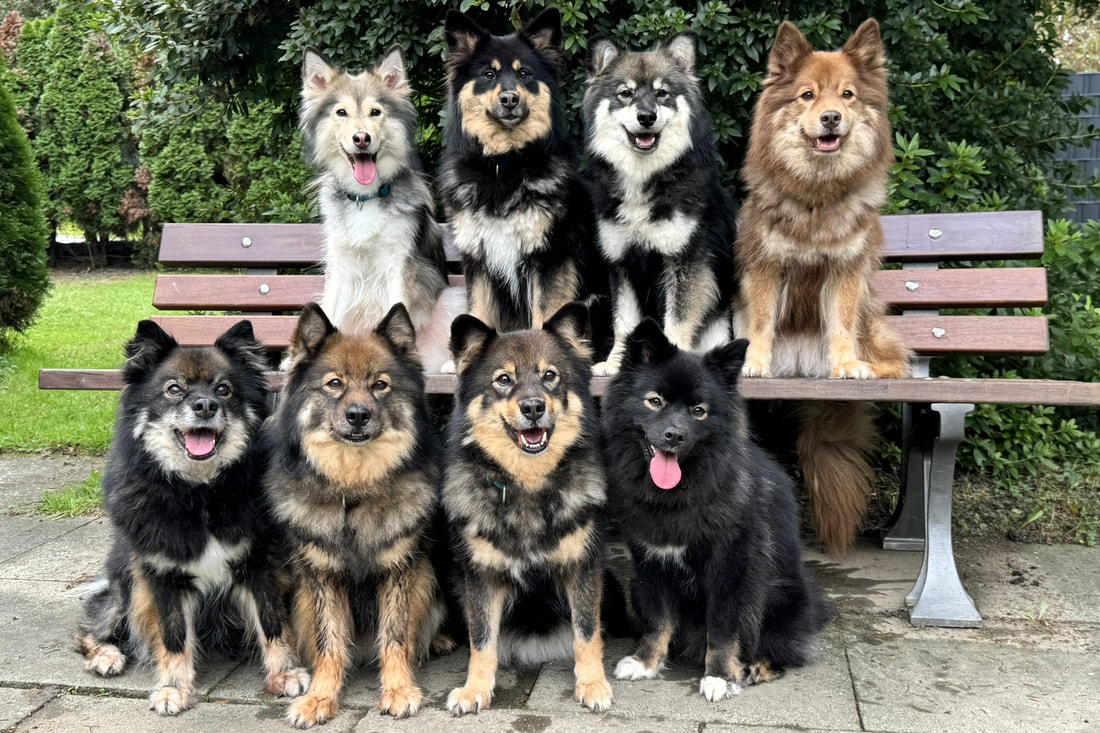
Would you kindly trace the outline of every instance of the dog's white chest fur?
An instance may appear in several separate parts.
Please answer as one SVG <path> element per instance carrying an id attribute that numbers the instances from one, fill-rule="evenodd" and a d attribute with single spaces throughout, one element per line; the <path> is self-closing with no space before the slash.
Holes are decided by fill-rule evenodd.
<path id="1" fill-rule="evenodd" d="M 159 570 L 166 571 L 177 570 L 185 572 L 193 576 L 196 587 L 203 593 L 228 587 L 233 581 L 231 565 L 241 559 L 250 549 L 250 541 L 244 540 L 232 545 L 226 545 L 211 536 L 199 557 L 184 563 L 179 562 L 160 554 L 143 557 L 143 560 Z"/>
<path id="2" fill-rule="evenodd" d="M 488 270 L 497 277 L 508 283 L 515 295 L 519 292 L 519 273 L 529 255 L 545 248 L 549 234 L 554 222 L 552 213 L 543 207 L 533 205 L 515 211 L 504 217 L 499 217 L 477 210 L 456 210 L 452 218 L 455 245 L 461 252 L 482 257 Z"/>
<path id="3" fill-rule="evenodd" d="M 657 220 L 651 218 L 652 203 L 639 186 L 632 186 L 633 182 L 625 181 L 622 201 L 615 218 L 600 218 L 598 222 L 600 247 L 607 259 L 613 262 L 623 259 L 631 246 L 636 244 L 665 256 L 673 256 L 687 248 L 699 223 L 697 218 L 690 217 L 679 211 L 674 212 L 670 218 Z"/>

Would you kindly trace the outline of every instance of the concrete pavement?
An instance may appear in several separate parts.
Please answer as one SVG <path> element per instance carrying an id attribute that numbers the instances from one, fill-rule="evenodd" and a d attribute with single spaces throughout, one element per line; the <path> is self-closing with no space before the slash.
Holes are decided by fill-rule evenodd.
<path id="1" fill-rule="evenodd" d="M 501 671 L 492 710 L 454 720 L 442 708 L 448 692 L 465 678 L 466 650 L 428 662 L 419 675 L 426 706 L 413 720 L 395 721 L 377 715 L 377 670 L 359 669 L 346 683 L 340 716 L 321 731 L 582 731 L 887 731 L 1100 731 L 1100 548 L 1029 546 L 987 540 L 962 543 L 957 552 L 962 579 L 987 621 L 979 630 L 915 629 L 905 619 L 903 600 L 920 567 L 920 555 L 885 552 L 866 543 L 839 561 L 808 547 L 805 557 L 839 612 L 821 637 L 815 663 L 717 704 L 707 703 L 697 692 L 701 670 L 674 666 L 658 680 L 630 683 L 612 680 L 616 703 L 609 713 L 593 716 L 572 701 L 572 664 L 558 661 L 536 670 Z M 69 589 L 99 572 L 111 533 L 103 518 L 52 520 L 18 514 L 46 489 L 82 479 L 95 464 L 74 459 L 0 456 L 0 507 L 9 507 L 0 525 L 0 731 L 161 731 L 181 733 L 229 730 L 238 732 L 291 730 L 281 719 L 286 703 L 265 693 L 258 664 L 209 661 L 199 663 L 200 704 L 175 719 L 158 718 L 144 701 L 153 685 L 152 671 L 138 667 L 108 681 L 85 672 L 72 643 L 79 602 Z M 610 640 L 604 660 L 608 670 L 633 647 L 629 640 Z"/>

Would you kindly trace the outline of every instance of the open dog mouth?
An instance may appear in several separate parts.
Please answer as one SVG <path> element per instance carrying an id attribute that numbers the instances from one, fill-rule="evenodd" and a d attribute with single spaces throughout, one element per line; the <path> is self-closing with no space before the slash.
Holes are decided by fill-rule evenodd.
<path id="1" fill-rule="evenodd" d="M 813 138 L 813 148 L 815 152 L 826 153 L 832 153 L 838 151 L 841 147 L 843 139 L 840 135 L 832 134 Z"/>
<path id="2" fill-rule="evenodd" d="M 650 132 L 632 133 L 627 130 L 627 138 L 631 145 L 637 150 L 644 153 L 650 153 L 657 149 L 660 137 L 659 133 Z"/>
<path id="3" fill-rule="evenodd" d="M 351 165 L 354 178 L 360 185 L 369 185 L 374 181 L 376 174 L 375 154 L 367 153 L 345 153 Z"/>
<path id="4" fill-rule="evenodd" d="M 669 490 L 674 488 L 680 483 L 682 476 L 677 454 L 658 450 L 646 439 L 646 450 L 650 460 L 649 468 L 651 479 L 656 486 L 663 490 Z"/>
<path id="5" fill-rule="evenodd" d="M 521 430 L 516 430 L 505 424 L 506 429 L 509 434 L 523 452 L 534 455 L 542 453 L 548 446 L 552 429 L 538 428 L 532 428 Z"/>
<path id="6" fill-rule="evenodd" d="M 204 429 L 200 428 L 184 431 L 176 430 L 174 435 L 190 459 L 200 461 L 208 459 L 215 454 L 220 436 L 218 432 L 213 429 Z"/>

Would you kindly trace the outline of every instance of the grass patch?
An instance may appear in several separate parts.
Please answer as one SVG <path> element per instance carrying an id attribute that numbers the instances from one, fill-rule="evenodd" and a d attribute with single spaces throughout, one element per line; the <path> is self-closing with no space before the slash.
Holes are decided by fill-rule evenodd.
<path id="1" fill-rule="evenodd" d="M 56 491 L 45 491 L 41 501 L 36 507 L 33 513 L 54 518 L 62 518 L 84 516 L 89 514 L 98 513 L 102 502 L 102 493 L 99 472 L 93 471 L 90 476 L 80 483 L 68 486 Z"/>
<path id="2" fill-rule="evenodd" d="M 35 324 L 24 334 L 14 334 L 8 347 L 0 353 L 0 452 L 26 452 L 48 450 L 66 450 L 94 454 L 105 452 L 109 444 L 118 397 L 115 391 L 40 391 L 37 387 L 37 371 L 42 368 L 118 368 L 123 360 L 123 345 L 134 333 L 137 321 L 153 314 L 152 300 L 155 272 L 103 271 L 79 274 L 51 273 L 52 287 Z"/>

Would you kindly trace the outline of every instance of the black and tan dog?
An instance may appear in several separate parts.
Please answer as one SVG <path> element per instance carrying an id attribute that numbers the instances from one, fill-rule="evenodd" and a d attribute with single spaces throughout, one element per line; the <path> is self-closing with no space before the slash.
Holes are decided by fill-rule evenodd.
<path id="1" fill-rule="evenodd" d="M 162 715 L 175 715 L 195 704 L 194 659 L 199 651 L 235 654 L 240 648 L 237 630 L 246 629 L 262 654 L 270 693 L 297 696 L 309 685 L 309 673 L 296 666 L 271 549 L 274 544 L 258 475 L 262 461 L 258 447 L 260 427 L 266 413 L 263 370 L 264 355 L 248 321 L 240 321 L 207 348 L 182 348 L 153 321 L 142 321 L 126 347 L 127 359 L 121 371 L 124 382 L 109 459 L 103 477 L 104 504 L 114 529 L 114 545 L 106 565 L 106 578 L 89 586 L 76 642 L 88 669 L 104 677 L 121 674 L 129 656 L 151 659 L 157 667 L 158 687 L 150 696 L 150 707 Z"/>
<path id="2" fill-rule="evenodd" d="M 605 475 L 598 445 L 598 418 L 590 389 L 590 354 L 580 335 L 586 329 L 587 311 L 581 304 L 568 304 L 551 317 L 542 329 L 502 334 L 469 315 L 460 316 L 453 324 L 451 345 L 459 376 L 443 493 L 443 503 L 450 525 L 470 638 L 471 654 L 466 685 L 452 691 L 446 705 L 455 716 L 490 707 L 498 663 L 527 666 L 555 658 L 575 658 L 575 698 L 596 713 L 608 709 L 613 697 L 603 669 L 600 608 L 603 591 Z"/>
<path id="3" fill-rule="evenodd" d="M 417 713 L 423 697 L 412 676 L 415 659 L 425 655 L 444 613 L 430 556 L 432 518 L 438 507 L 439 466 L 427 414 L 421 363 L 416 353 L 413 325 L 403 305 L 397 303 L 374 331 L 360 337 L 338 332 L 315 303 L 304 307 L 290 345 L 289 376 L 278 410 L 264 428 L 272 456 L 264 481 L 276 518 L 283 524 L 291 546 L 296 585 L 293 619 L 303 653 L 313 666 L 313 681 L 307 693 L 291 706 L 287 716 L 293 725 L 303 728 L 332 719 L 357 635 L 375 634 L 382 689 L 380 711 L 400 719 Z"/>
<path id="4" fill-rule="evenodd" d="M 448 110 L 439 179 L 440 192 L 461 258 L 467 286 L 467 312 L 500 331 L 540 328 L 549 317 L 568 302 L 607 291 L 606 274 L 594 245 L 594 222 L 588 192 L 578 175 L 576 149 L 568 133 L 557 77 L 561 56 L 561 15 L 553 7 L 541 13 L 522 30 L 505 36 L 493 35 L 463 13 L 451 10 L 446 17 Z"/>

